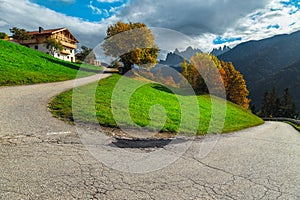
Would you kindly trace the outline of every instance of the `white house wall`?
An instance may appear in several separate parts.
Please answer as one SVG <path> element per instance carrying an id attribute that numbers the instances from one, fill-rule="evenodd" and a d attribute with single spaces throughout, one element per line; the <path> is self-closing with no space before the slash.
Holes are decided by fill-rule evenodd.
<path id="1" fill-rule="evenodd" d="M 54 57 L 58 58 L 59 59 L 71 62 L 75 62 L 75 50 L 67 47 L 63 47 L 64 49 L 65 50 L 70 52 L 71 54 L 68 55 L 60 53 L 55 53 Z M 46 48 L 46 44 L 35 44 L 31 45 L 27 45 L 31 48 L 45 53 L 49 54 L 49 50 Z"/>

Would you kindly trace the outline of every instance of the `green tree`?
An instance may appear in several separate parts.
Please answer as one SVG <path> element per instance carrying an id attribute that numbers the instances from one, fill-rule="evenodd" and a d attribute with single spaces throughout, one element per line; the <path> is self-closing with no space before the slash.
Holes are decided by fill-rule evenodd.
<path id="1" fill-rule="evenodd" d="M 142 23 L 127 23 L 117 22 L 117 23 L 108 27 L 107 31 L 107 35 L 104 42 L 102 46 L 106 56 L 109 56 L 120 59 L 118 60 L 123 63 L 125 71 L 131 70 L 132 64 L 143 65 L 149 68 L 153 67 L 157 60 L 159 50 L 155 43 L 155 38 L 150 29 L 148 29 L 146 25 Z"/>
<path id="2" fill-rule="evenodd" d="M 298 114 L 296 110 L 296 105 L 290 93 L 288 88 L 287 87 L 284 91 L 283 95 L 281 99 L 280 109 L 280 113 L 282 117 L 295 118 Z"/>
<path id="3" fill-rule="evenodd" d="M 272 117 L 279 117 L 280 100 L 281 99 L 277 96 L 277 92 L 275 88 L 273 87 L 269 97 L 269 116 Z"/>
<path id="4" fill-rule="evenodd" d="M 96 59 L 96 57 L 93 51 L 93 49 L 89 48 L 86 46 L 81 46 L 81 52 L 77 53 L 76 55 L 76 59 L 82 61 L 83 63 L 83 61 L 87 63 L 93 64 L 95 59 Z"/>
<path id="5" fill-rule="evenodd" d="M 280 115 L 280 100 L 277 95 L 276 89 L 274 87 L 271 92 L 267 91 L 265 92 L 262 104 L 261 115 L 263 117 L 279 117 Z"/>
<path id="6" fill-rule="evenodd" d="M 263 117 L 279 117 L 296 118 L 298 115 L 296 108 L 296 105 L 293 100 L 288 88 L 285 89 L 282 97 L 280 99 L 277 95 L 276 89 L 274 87 L 270 93 L 267 91 L 265 92 L 262 104 L 261 113 L 260 115 Z"/>
<path id="7" fill-rule="evenodd" d="M 27 40 L 32 39 L 32 35 L 31 35 L 24 29 L 19 28 L 15 27 L 14 27 L 10 29 L 10 31 L 13 35 L 11 36 L 15 39 L 20 40 Z"/>
<path id="8" fill-rule="evenodd" d="M 260 116 L 263 117 L 269 117 L 270 113 L 271 113 L 270 102 L 270 96 L 268 91 L 265 91 L 262 103 L 261 111 Z"/>
<path id="9" fill-rule="evenodd" d="M 5 32 L 0 32 L 0 39 L 4 39 L 4 40 L 8 39 L 8 34 L 4 33 Z"/>
<path id="10" fill-rule="evenodd" d="M 49 51 L 49 53 L 53 56 L 56 54 L 54 53 L 58 53 L 63 50 L 63 47 L 61 43 L 54 38 L 47 38 L 47 40 L 46 38 L 44 42 L 46 46 L 46 47 Z"/>

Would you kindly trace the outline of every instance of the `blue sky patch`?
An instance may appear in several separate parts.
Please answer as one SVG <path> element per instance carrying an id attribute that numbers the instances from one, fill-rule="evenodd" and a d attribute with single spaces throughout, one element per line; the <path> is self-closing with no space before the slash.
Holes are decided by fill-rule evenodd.
<path id="1" fill-rule="evenodd" d="M 279 29 L 281 27 L 277 24 L 273 25 L 271 25 L 267 26 L 267 29 Z"/>
<path id="2" fill-rule="evenodd" d="M 296 9 L 292 9 L 289 13 L 291 15 L 292 15 L 298 12 L 299 10 L 300 12 L 300 0 L 288 0 L 284 1 L 279 2 L 285 7 L 293 7 Z"/>
<path id="3" fill-rule="evenodd" d="M 57 12 L 65 14 L 68 16 L 81 18 L 82 19 L 86 21 L 94 22 L 98 22 L 102 20 L 103 19 L 111 17 L 114 13 L 112 11 L 113 8 L 117 8 L 123 5 L 127 0 L 112 1 L 98 0 L 84 0 L 86 1 L 78 0 L 51 0 L 47 1 L 43 0 L 29 0 L 33 3 L 35 3 L 41 6 L 46 7 Z"/>
<path id="4" fill-rule="evenodd" d="M 213 42 L 214 45 L 217 45 L 226 43 L 230 43 L 236 41 L 241 41 L 242 39 L 241 37 L 231 38 L 222 38 L 222 36 L 217 36 L 215 40 Z"/>
<path id="5" fill-rule="evenodd" d="M 287 0 L 279 2 L 286 7 L 293 6 L 300 9 L 300 0 Z"/>

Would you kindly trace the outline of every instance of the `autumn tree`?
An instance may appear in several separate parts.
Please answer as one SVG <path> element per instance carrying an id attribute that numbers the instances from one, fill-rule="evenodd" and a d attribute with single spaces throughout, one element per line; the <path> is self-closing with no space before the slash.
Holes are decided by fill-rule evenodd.
<path id="1" fill-rule="evenodd" d="M 11 36 L 15 39 L 20 40 L 25 40 L 32 39 L 32 35 L 29 34 L 26 30 L 21 28 L 14 27 L 10 29 L 9 29 L 12 34 L 14 34 Z"/>
<path id="2" fill-rule="evenodd" d="M 6 33 L 2 32 L 0 32 L 0 39 L 4 39 L 4 40 L 8 39 L 8 35 Z"/>
<path id="3" fill-rule="evenodd" d="M 182 74 L 193 88 L 196 94 L 201 94 L 210 93 L 219 96 L 217 95 L 221 93 L 218 91 L 222 91 L 222 81 L 218 69 L 210 55 L 205 53 L 197 53 L 193 56 L 192 56 L 189 63 L 186 60 L 180 65 L 182 69 Z"/>
<path id="4" fill-rule="evenodd" d="M 153 67 L 157 60 L 159 50 L 155 43 L 155 38 L 150 29 L 148 29 L 146 25 L 142 23 L 127 23 L 117 22 L 116 24 L 109 26 L 106 33 L 108 33 L 102 46 L 106 56 L 109 56 L 120 59 L 118 60 L 123 63 L 125 72 L 131 69 L 132 64 L 143 65 L 148 68 Z"/>
<path id="5" fill-rule="evenodd" d="M 180 66 L 182 69 L 182 74 L 191 86 L 197 95 L 198 94 L 208 93 L 207 87 L 202 77 L 199 73 L 196 67 L 184 60 L 184 62 L 180 64 Z M 182 82 L 181 88 L 182 87 L 184 87 L 185 82 Z"/>
<path id="6" fill-rule="evenodd" d="M 186 60 L 180 65 L 182 69 L 182 74 L 187 80 L 194 90 L 196 94 L 210 93 L 215 92 L 214 96 L 222 93 L 221 91 L 225 89 L 226 95 L 228 100 L 245 108 L 248 109 L 249 105 L 249 99 L 246 97 L 249 95 L 249 91 L 247 90 L 246 83 L 241 73 L 236 70 L 235 69 L 232 63 L 220 61 L 218 58 L 210 54 L 200 53 L 202 54 L 196 53 L 191 59 L 189 64 Z"/>
<path id="7" fill-rule="evenodd" d="M 46 47 L 49 51 L 49 53 L 53 56 L 56 54 L 54 53 L 58 53 L 63 50 L 63 47 L 61 43 L 54 38 L 46 38 L 44 42 Z"/>
<path id="8" fill-rule="evenodd" d="M 250 100 L 247 98 L 249 94 L 249 92 L 247 89 L 246 82 L 240 72 L 236 70 L 231 62 L 225 62 L 221 61 L 220 64 L 221 64 L 220 73 L 225 87 L 227 100 L 228 100 L 247 109 L 249 105 Z"/>

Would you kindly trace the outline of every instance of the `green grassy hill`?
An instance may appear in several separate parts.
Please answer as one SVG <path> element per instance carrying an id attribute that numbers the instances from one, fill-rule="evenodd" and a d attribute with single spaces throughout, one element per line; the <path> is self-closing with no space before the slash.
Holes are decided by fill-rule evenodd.
<path id="1" fill-rule="evenodd" d="M 81 66 L 78 64 L 67 62 L 54 58 L 51 56 L 46 54 L 20 45 L 5 41 L 0 40 L 0 85 L 15 85 L 30 84 L 50 82 L 62 81 L 76 78 L 78 70 Z M 80 70 L 86 70 L 79 75 L 84 76 L 92 75 L 99 70 L 99 68 L 90 65 L 86 65 Z"/>
<path id="2" fill-rule="evenodd" d="M 113 127 L 117 127 L 116 118 L 122 126 L 133 127 L 134 123 L 142 127 L 150 126 L 149 128 L 166 132 L 179 133 L 177 132 L 188 133 L 196 133 L 199 135 L 215 131 L 221 126 L 221 132 L 230 132 L 258 125 L 264 123 L 261 119 L 254 115 L 250 111 L 245 110 L 238 106 L 219 98 L 207 95 L 195 97 L 196 96 L 186 96 L 176 95 L 160 85 L 153 83 L 143 83 L 139 81 L 127 78 L 122 79 L 122 85 L 126 87 L 118 88 L 117 84 L 122 76 L 114 75 L 106 79 L 102 80 L 95 86 L 96 83 L 83 86 L 71 91 L 66 92 L 54 98 L 50 104 L 50 108 L 54 116 L 71 121 L 75 118 L 76 122 L 99 123 L 104 126 Z M 149 116 L 149 111 L 156 105 L 161 105 L 167 113 L 165 123 L 162 124 L 163 109 L 159 108 L 153 110 Z M 213 113 L 217 113 L 211 122 L 212 110 L 212 102 L 214 102 L 217 108 Z M 226 116 L 222 115 L 221 109 L 225 104 L 227 107 L 226 112 Z M 126 95 L 130 94 L 132 88 L 137 88 L 131 96 L 126 100 Z M 96 100 L 92 98 L 95 93 L 95 87 L 97 87 L 96 92 Z M 128 121 L 128 111 L 133 122 Z M 112 98 L 113 94 L 117 89 L 116 98 Z M 222 121 L 225 116 L 225 123 L 222 129 Z M 127 100 L 129 101 L 129 110 L 126 106 Z M 196 121 L 198 116 L 200 111 L 200 121 Z M 114 107 L 115 115 L 111 112 Z M 78 112 L 72 113 L 74 110 L 78 110 Z M 214 126 L 209 129 L 209 125 Z M 199 110 L 195 109 L 197 105 Z"/>

